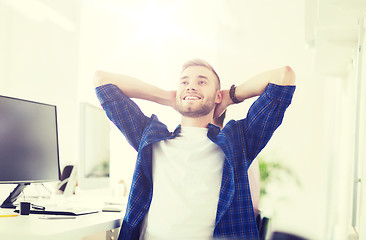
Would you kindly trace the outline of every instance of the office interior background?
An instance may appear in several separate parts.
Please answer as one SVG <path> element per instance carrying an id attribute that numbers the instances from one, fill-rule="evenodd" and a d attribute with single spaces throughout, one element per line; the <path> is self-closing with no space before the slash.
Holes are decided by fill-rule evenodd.
<path id="1" fill-rule="evenodd" d="M 131 75 L 166 89 L 176 88 L 181 66 L 187 60 L 198 57 L 206 60 L 212 64 L 222 80 L 223 89 L 234 83 L 239 84 L 259 72 L 286 65 L 292 66 L 297 76 L 297 87 L 292 103 L 287 111 L 283 122 L 259 157 L 264 161 L 277 162 L 288 169 L 291 174 L 283 174 L 268 185 L 266 197 L 261 200 L 260 208 L 271 217 L 271 230 L 282 230 L 312 239 L 350 239 L 358 233 L 360 239 L 366 239 L 366 191 L 362 181 L 366 176 L 366 103 L 366 61 L 362 61 L 358 45 L 364 45 L 362 22 L 366 13 L 366 2 L 362 0 L 190 0 L 182 1 L 150 0 L 0 0 L 0 95 L 9 96 L 53 104 L 58 108 L 59 143 L 61 165 L 78 164 L 80 153 L 79 118 L 80 103 L 85 102 L 99 106 L 92 83 L 93 74 L 98 69 Z M 117 130 L 112 125 L 110 142 L 111 160 L 111 186 L 123 180 L 129 189 L 135 162 L 136 154 Z M 154 113 L 173 130 L 180 122 L 179 114 L 168 108 L 143 101 L 137 100 L 146 116 Z M 228 108 L 227 119 L 239 119 L 244 117 L 254 99 Z M 11 187 L 0 184 L 1 199 L 5 198 Z"/>

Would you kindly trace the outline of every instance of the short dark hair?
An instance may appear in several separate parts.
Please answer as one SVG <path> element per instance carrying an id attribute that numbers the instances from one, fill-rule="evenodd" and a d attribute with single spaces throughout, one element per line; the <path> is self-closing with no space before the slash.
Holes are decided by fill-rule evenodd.
<path id="1" fill-rule="evenodd" d="M 184 63 L 182 67 L 182 72 L 187 68 L 193 66 L 201 66 L 205 67 L 213 72 L 216 77 L 217 77 L 218 83 L 218 89 L 221 89 L 221 84 L 220 79 L 218 75 L 214 69 L 209 63 L 202 59 L 196 58 L 191 60 L 190 60 Z"/>

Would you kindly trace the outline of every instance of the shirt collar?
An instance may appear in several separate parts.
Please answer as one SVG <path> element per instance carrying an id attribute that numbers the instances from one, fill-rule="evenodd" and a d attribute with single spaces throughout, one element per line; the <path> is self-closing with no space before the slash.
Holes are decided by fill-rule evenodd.
<path id="1" fill-rule="evenodd" d="M 217 136 L 218 135 L 220 131 L 220 127 L 217 126 L 213 124 L 209 123 L 207 129 L 208 127 L 208 131 L 207 135 L 209 138 L 213 138 Z M 176 128 L 172 134 L 175 138 L 181 131 L 181 124 L 179 124 Z"/>

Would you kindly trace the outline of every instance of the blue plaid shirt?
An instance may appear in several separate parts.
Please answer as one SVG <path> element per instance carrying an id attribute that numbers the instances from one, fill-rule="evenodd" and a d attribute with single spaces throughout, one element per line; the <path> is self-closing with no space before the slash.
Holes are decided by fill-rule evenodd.
<path id="1" fill-rule="evenodd" d="M 291 102 L 292 97 L 296 86 L 281 86 L 270 83 L 263 94 L 253 103 L 248 112 L 246 118 L 238 121 L 230 120 L 221 131 L 216 125 L 208 124 L 208 138 L 219 146 L 225 154 L 225 159 L 220 193 L 216 216 L 215 228 L 213 234 L 214 239 L 258 239 L 258 231 L 251 199 L 247 171 L 252 161 L 265 146 L 283 119 L 285 111 Z M 96 88 L 96 92 L 102 106 L 110 119 L 124 135 L 130 144 L 138 153 L 135 169 L 126 212 L 118 239 L 128 240 L 127 239 L 139 240 L 141 222 L 149 208 L 153 195 L 152 172 L 152 143 L 173 138 L 180 132 L 180 124 L 172 133 L 154 114 L 150 117 L 145 116 L 137 105 L 116 86 L 111 84 L 107 84 Z"/>

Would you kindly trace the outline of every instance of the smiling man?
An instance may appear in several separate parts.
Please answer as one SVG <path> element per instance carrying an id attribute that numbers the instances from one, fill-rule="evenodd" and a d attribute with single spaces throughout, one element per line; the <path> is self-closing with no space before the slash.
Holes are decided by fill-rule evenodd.
<path id="1" fill-rule="evenodd" d="M 176 91 L 167 91 L 129 76 L 99 71 L 95 74 L 96 92 L 103 108 L 111 120 L 125 136 L 138 153 L 135 170 L 126 212 L 118 239 L 144 239 L 148 240 L 193 239 L 258 239 L 258 234 L 250 191 L 247 171 L 253 160 L 267 143 L 282 121 L 285 111 L 291 102 L 295 87 L 295 75 L 291 68 L 286 66 L 259 74 L 236 87 L 233 84 L 230 90 L 220 90 L 220 78 L 210 64 L 200 59 L 194 59 L 184 64 L 180 76 L 179 85 Z M 154 115 L 146 117 L 131 98 L 139 98 L 169 106 L 181 113 L 181 124 L 172 132 Z M 231 120 L 221 129 L 212 122 L 218 116 L 229 106 L 255 96 L 259 96 L 249 110 L 245 118 L 237 121 Z"/>
<path id="2" fill-rule="evenodd" d="M 207 123 L 212 123 L 211 118 L 213 118 L 213 114 L 215 109 L 215 105 L 220 103 L 222 99 L 222 94 L 220 91 L 220 84 L 218 76 L 208 67 L 200 65 L 193 65 L 194 61 L 192 61 L 183 66 L 183 70 L 181 76 L 176 96 L 176 109 L 182 116 L 182 125 L 188 126 L 191 124 L 196 127 L 197 122 L 200 127 L 207 127 Z M 191 123 L 193 119 L 195 123 Z M 198 123 L 202 121 L 202 125 Z"/>

